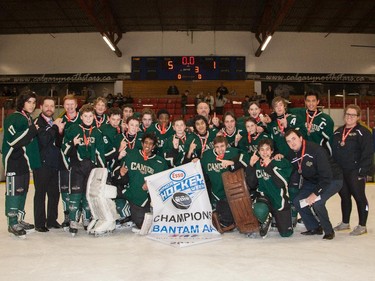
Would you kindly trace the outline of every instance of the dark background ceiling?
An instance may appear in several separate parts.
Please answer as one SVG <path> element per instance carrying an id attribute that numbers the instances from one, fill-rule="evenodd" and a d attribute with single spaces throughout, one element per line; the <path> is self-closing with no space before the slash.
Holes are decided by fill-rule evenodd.
<path id="1" fill-rule="evenodd" d="M 247 31 L 260 34 L 279 32 L 313 32 L 334 33 L 354 33 L 375 34 L 375 0 L 369 0 L 243 0 L 190 0 L 186 1 L 164 0 L 148 1 L 144 0 L 25 0 L 0 0 L 0 34 L 29 34 L 52 33 L 103 32 L 113 32 L 117 34 L 135 31 Z"/>

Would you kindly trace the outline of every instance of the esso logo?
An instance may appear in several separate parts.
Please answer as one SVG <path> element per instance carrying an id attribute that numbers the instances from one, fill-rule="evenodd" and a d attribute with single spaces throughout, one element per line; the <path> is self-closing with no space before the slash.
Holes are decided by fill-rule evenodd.
<path id="1" fill-rule="evenodd" d="M 179 181 L 184 179 L 186 175 L 184 171 L 180 170 L 176 170 L 170 174 L 170 179 L 173 181 Z"/>

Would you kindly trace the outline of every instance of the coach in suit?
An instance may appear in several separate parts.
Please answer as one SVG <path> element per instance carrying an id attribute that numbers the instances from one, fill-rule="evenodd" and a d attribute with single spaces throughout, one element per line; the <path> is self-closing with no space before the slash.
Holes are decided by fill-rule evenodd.
<path id="1" fill-rule="evenodd" d="M 58 212 L 59 193 L 58 180 L 58 173 L 59 165 L 61 162 L 61 156 L 60 151 L 65 123 L 63 123 L 61 118 L 53 119 L 53 115 L 55 111 L 55 103 L 53 99 L 49 97 L 45 97 L 42 102 L 40 107 L 42 111 L 35 122 L 38 127 L 38 133 L 37 138 L 41 157 L 42 167 L 34 171 L 35 196 L 34 197 L 34 212 L 35 230 L 39 232 L 48 232 L 50 228 L 59 228 L 62 226 L 57 222 Z M 45 209 L 46 194 L 48 196 L 47 213 Z"/>

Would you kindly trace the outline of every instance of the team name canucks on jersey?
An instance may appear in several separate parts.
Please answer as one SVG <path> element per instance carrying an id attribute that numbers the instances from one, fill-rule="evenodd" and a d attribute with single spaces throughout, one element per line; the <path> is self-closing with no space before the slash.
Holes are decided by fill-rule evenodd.
<path id="1" fill-rule="evenodd" d="M 259 178 L 263 178 L 264 180 L 268 180 L 272 177 L 270 175 L 263 170 L 256 170 L 256 177 Z"/>
<path id="2" fill-rule="evenodd" d="M 130 168 L 132 170 L 136 170 L 140 171 L 141 174 L 154 174 L 154 169 L 146 165 L 140 163 L 132 162 Z"/>
<path id="3" fill-rule="evenodd" d="M 220 172 L 221 169 L 222 171 L 223 167 L 221 162 L 218 163 L 208 163 L 207 166 L 207 171 L 211 171 Z"/>

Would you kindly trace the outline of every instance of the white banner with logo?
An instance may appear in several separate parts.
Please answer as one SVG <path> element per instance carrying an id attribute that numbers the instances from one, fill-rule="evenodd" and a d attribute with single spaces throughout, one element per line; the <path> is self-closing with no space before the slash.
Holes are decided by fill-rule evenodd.
<path id="1" fill-rule="evenodd" d="M 151 198 L 153 209 L 153 221 L 148 238 L 174 246 L 178 247 L 182 247 L 221 239 L 219 234 L 212 224 L 212 209 L 210 203 L 206 186 L 204 179 L 200 161 L 194 163 L 189 163 L 145 178 Z"/>

